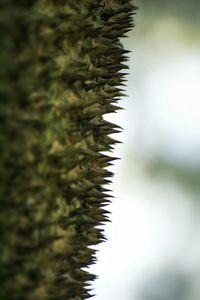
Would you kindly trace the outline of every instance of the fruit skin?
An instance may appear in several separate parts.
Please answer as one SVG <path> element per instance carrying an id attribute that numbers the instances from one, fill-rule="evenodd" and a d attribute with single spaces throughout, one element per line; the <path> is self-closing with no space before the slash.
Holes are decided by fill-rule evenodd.
<path id="1" fill-rule="evenodd" d="M 122 95 L 123 75 L 119 70 L 125 69 L 126 53 L 119 40 L 132 26 L 132 15 L 135 9 L 130 0 L 84 0 L 80 1 L 68 0 L 2 0 L 0 6 L 1 47 L 0 54 L 1 71 L 0 98 L 0 128 L 0 223 L 1 237 L 0 252 L 1 256 L 0 269 L 1 288 L 0 299 L 5 300 L 63 300 L 79 300 L 91 297 L 88 288 L 95 276 L 82 269 L 95 262 L 95 251 L 88 247 L 105 240 L 101 229 L 96 228 L 108 220 L 107 212 L 104 208 L 110 201 L 105 186 L 113 174 L 106 169 L 115 159 L 101 152 L 109 152 L 116 141 L 108 135 L 119 131 L 119 127 L 104 120 L 103 115 L 120 109 L 115 105 Z"/>

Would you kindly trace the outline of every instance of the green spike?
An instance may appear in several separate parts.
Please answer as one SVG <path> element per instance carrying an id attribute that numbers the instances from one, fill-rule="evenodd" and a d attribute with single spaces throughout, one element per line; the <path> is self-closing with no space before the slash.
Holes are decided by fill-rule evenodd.
<path id="1" fill-rule="evenodd" d="M 120 109 L 116 102 L 124 96 L 123 91 L 126 63 L 129 51 L 123 49 L 120 40 L 133 26 L 132 16 L 135 10 L 131 0 L 85 0 L 81 1 L 67 0 L 31 0 L 27 1 L 5 0 L 0 3 L 0 22 L 2 29 L 0 53 L 1 74 L 0 95 L 3 100 L 0 104 L 0 155 L 0 226 L 2 234 L 0 248 L 1 253 L 0 270 L 1 285 L 0 300 L 80 300 L 92 297 L 89 282 L 97 277 L 81 269 L 96 262 L 95 251 L 87 247 L 106 240 L 101 229 L 95 228 L 109 221 L 109 212 L 103 208 L 109 204 L 112 197 L 104 186 L 110 184 L 113 173 L 105 169 L 116 159 L 104 154 L 113 150 L 112 145 L 119 142 L 108 135 L 121 131 L 121 127 L 104 120 L 103 115 Z"/>

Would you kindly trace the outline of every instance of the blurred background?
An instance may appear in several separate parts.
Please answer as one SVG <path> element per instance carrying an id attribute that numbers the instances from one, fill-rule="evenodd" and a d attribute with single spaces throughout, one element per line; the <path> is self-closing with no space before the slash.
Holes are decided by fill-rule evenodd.
<path id="1" fill-rule="evenodd" d="M 112 187 L 115 199 L 108 209 L 112 212 L 111 219 L 112 223 L 105 226 L 105 233 L 108 241 L 98 247 L 98 263 L 90 269 L 100 277 L 93 285 L 95 295 L 93 300 L 200 300 L 200 158 L 200 4 L 200 0 L 139 0 L 134 3 L 139 7 L 135 20 L 136 27 L 123 42 L 125 48 L 134 51 L 130 54 L 127 96 L 119 103 L 126 109 L 106 118 L 123 127 L 124 131 L 116 137 L 124 143 L 116 147 L 113 155 L 121 158 L 112 169 L 115 173 L 114 181 Z"/>

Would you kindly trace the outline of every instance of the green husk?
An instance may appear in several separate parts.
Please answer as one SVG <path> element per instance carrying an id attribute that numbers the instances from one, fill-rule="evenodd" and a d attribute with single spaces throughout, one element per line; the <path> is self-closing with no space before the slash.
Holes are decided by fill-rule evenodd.
<path id="1" fill-rule="evenodd" d="M 1 254 L 0 277 L 1 283 L 0 300 L 43 300 L 47 299 L 58 300 L 79 300 L 89 298 L 88 281 L 94 280 L 95 276 L 81 269 L 95 262 L 95 251 L 88 247 L 104 240 L 102 230 L 96 227 L 108 221 L 107 212 L 102 208 L 110 202 L 104 186 L 113 174 L 105 169 L 112 163 L 113 158 L 101 153 L 111 150 L 116 141 L 108 136 L 118 131 L 118 127 L 104 120 L 103 115 L 118 109 L 115 105 L 122 93 L 123 74 L 119 72 L 124 66 L 127 51 L 123 49 L 119 40 L 132 26 L 132 16 L 134 7 L 129 0 L 85 0 L 81 1 L 69 0 L 1 0 L 0 15 L 1 38 L 0 61 L 1 65 L 0 76 L 0 115 L 1 119 L 0 144 L 0 221 L 1 239 L 0 250 Z"/>

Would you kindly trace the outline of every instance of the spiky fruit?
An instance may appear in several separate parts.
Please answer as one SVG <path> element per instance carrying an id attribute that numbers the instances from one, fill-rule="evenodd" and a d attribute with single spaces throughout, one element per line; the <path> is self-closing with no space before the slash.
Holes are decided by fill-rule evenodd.
<path id="1" fill-rule="evenodd" d="M 127 52 L 122 47 L 119 40 L 132 26 L 132 15 L 134 8 L 130 0 L 84 0 L 80 1 L 70 0 L 1 0 L 0 23 L 2 29 L 0 57 L 2 67 L 0 91 L 1 98 L 0 111 L 1 117 L 0 150 L 1 158 L 0 173 L 1 181 L 0 186 L 1 208 L 0 217 L 1 239 L 1 264 L 0 269 L 1 283 L 0 300 L 79 300 L 89 298 L 88 282 L 96 278 L 82 269 L 95 261 L 95 252 L 87 246 L 94 245 L 104 240 L 103 232 L 96 226 L 108 221 L 107 212 L 103 208 L 109 201 L 104 186 L 112 174 L 106 170 L 113 159 L 101 152 L 110 150 L 115 141 L 108 136 L 118 131 L 118 127 L 102 119 L 104 114 L 117 110 L 116 102 L 121 95 L 121 86 L 123 79 L 123 74 L 119 72 L 124 67 L 123 63 Z"/>

